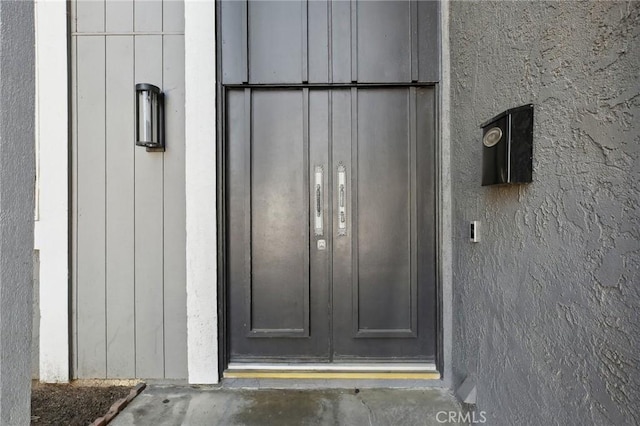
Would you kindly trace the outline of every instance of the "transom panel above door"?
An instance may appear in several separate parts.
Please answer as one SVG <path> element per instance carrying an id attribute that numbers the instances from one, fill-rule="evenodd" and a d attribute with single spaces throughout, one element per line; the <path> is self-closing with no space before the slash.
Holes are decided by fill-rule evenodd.
<path id="1" fill-rule="evenodd" d="M 325 362 L 366 360 L 435 361 L 436 312 L 435 271 L 435 213 L 434 170 L 435 101 L 434 86 L 361 88 L 355 86 L 341 89 L 283 88 L 227 88 L 225 101 L 226 121 L 226 225 L 229 354 L 231 361 L 304 361 Z"/>
<path id="2" fill-rule="evenodd" d="M 384 1 L 220 1 L 222 84 L 290 84 L 313 83 L 407 83 L 412 82 L 433 83 L 439 80 L 438 2 L 398 0 Z"/>

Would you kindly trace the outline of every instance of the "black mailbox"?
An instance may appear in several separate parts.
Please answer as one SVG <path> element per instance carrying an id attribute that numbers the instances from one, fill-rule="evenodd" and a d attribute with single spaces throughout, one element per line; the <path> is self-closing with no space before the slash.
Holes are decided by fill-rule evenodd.
<path id="1" fill-rule="evenodd" d="M 482 186 L 501 184 L 532 183 L 533 125 L 533 105 L 529 104 L 508 110 L 482 124 L 483 133 L 482 178 Z"/>

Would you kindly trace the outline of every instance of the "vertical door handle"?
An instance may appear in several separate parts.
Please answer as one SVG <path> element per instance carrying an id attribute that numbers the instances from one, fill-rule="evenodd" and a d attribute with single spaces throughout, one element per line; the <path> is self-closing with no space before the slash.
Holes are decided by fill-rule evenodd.
<path id="1" fill-rule="evenodd" d="M 347 195 L 346 190 L 346 167 L 342 164 L 338 164 L 338 177 L 337 181 L 338 187 L 338 235 L 346 235 L 347 227 L 346 199 Z"/>
<path id="2" fill-rule="evenodd" d="M 323 170 L 322 166 L 316 166 L 314 173 L 314 197 L 315 201 L 314 222 L 314 234 L 317 236 L 322 236 L 324 224 L 323 223 L 323 208 L 322 203 L 323 195 L 322 191 L 323 179 Z"/>
<path id="3" fill-rule="evenodd" d="M 322 213 L 321 208 L 321 186 L 320 184 L 316 184 L 316 216 L 320 218 Z"/>

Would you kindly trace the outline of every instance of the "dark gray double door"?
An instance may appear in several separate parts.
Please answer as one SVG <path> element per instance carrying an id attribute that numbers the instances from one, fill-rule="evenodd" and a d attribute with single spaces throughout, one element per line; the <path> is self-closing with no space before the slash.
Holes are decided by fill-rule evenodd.
<path id="1" fill-rule="evenodd" d="M 269 362 L 288 361 L 332 362 L 367 360 L 409 360 L 434 361 L 436 352 L 435 193 L 435 93 L 434 86 L 355 86 L 340 88 L 289 87 L 285 88 L 238 87 L 226 89 L 226 209 L 228 348 L 231 362 L 258 361 Z"/>

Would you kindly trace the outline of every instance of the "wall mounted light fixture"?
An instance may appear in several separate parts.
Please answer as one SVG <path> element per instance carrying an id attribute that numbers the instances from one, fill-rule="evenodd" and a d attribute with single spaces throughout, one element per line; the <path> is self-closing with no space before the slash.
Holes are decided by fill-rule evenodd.
<path id="1" fill-rule="evenodd" d="M 146 147 L 148 151 L 164 151 L 165 146 L 164 117 L 164 96 L 160 89 L 154 85 L 146 83 L 140 83 L 135 85 L 136 95 L 136 145 Z"/>

